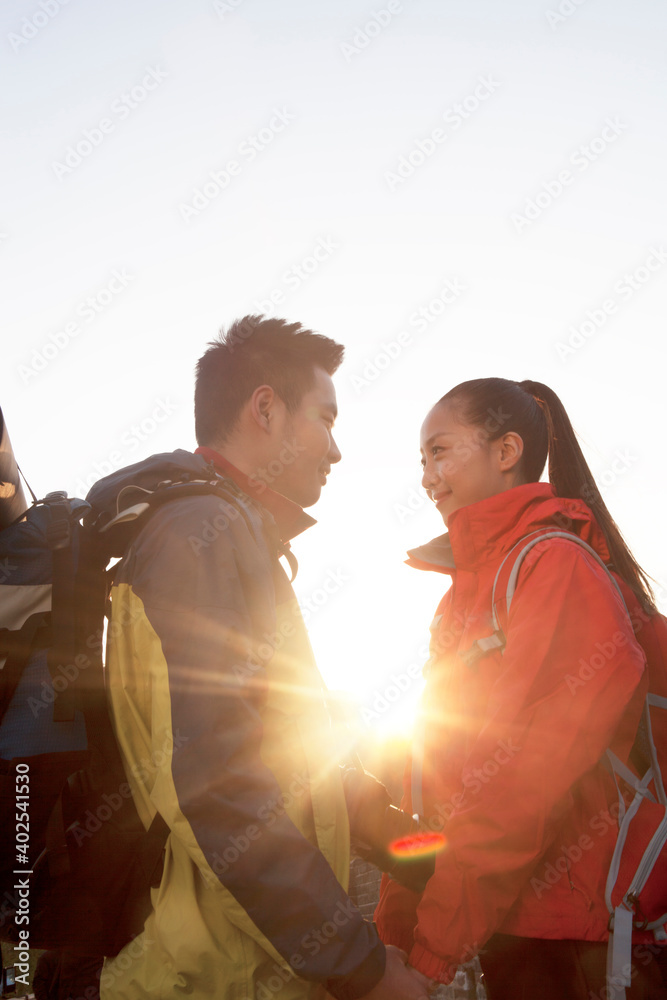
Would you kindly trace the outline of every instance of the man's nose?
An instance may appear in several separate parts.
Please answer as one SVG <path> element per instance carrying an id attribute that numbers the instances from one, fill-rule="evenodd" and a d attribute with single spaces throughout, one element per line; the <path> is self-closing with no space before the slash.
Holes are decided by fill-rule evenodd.
<path id="1" fill-rule="evenodd" d="M 330 450 L 329 448 L 328 458 L 331 464 L 338 463 L 341 459 L 342 455 L 332 435 L 331 437 L 330 442 Z"/>

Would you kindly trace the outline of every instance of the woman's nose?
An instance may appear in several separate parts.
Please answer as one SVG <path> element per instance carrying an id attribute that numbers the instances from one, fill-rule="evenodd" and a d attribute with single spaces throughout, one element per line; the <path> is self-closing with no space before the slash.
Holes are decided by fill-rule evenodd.
<path id="1" fill-rule="evenodd" d="M 438 480 L 433 469 L 429 468 L 427 463 L 423 468 L 423 472 L 421 482 L 423 488 L 428 489 Z"/>

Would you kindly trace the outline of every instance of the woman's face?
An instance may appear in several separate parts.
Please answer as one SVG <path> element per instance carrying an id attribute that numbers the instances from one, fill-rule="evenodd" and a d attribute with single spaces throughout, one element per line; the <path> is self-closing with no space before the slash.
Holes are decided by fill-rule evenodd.
<path id="1" fill-rule="evenodd" d="M 497 429 L 462 424 L 454 409 L 446 403 L 436 405 L 427 416 L 421 431 L 421 461 L 423 469 L 422 485 L 438 509 L 446 525 L 451 514 L 460 508 L 494 495 L 516 484 L 515 474 L 509 477 L 504 437 L 490 442 L 490 431 Z M 510 464 L 510 469 L 515 469 L 520 452 Z M 518 435 L 505 435 L 519 440 Z"/>

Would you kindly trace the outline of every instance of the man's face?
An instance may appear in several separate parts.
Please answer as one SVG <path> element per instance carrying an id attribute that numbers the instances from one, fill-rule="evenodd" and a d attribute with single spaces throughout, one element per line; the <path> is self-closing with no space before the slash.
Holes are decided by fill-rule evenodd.
<path id="1" fill-rule="evenodd" d="M 332 430 L 337 414 L 336 395 L 331 377 L 323 369 L 315 368 L 315 385 L 304 394 L 298 409 L 292 415 L 285 411 L 280 430 L 281 440 L 276 442 L 276 456 L 266 469 L 273 480 L 268 483 L 273 489 L 306 508 L 317 502 L 332 465 L 342 458 L 333 437 Z"/>

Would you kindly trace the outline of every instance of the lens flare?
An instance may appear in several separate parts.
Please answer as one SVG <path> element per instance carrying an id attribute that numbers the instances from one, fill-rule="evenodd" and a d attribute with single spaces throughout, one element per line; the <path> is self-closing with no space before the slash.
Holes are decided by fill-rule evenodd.
<path id="1" fill-rule="evenodd" d="M 413 858 L 420 857 L 441 852 L 446 845 L 446 839 L 443 833 L 425 831 L 421 831 L 416 833 L 401 837 L 393 841 L 389 848 L 390 854 L 397 858 Z"/>

